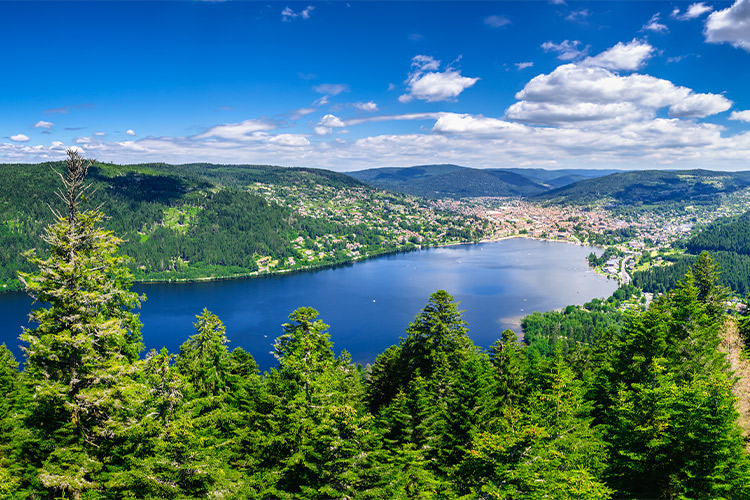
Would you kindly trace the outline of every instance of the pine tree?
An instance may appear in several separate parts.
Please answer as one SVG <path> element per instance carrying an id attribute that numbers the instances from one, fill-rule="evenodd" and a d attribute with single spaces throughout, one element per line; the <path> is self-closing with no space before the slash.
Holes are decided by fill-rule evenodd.
<path id="1" fill-rule="evenodd" d="M 45 230 L 43 239 L 50 247 L 49 258 L 42 258 L 33 250 L 26 254 L 28 260 L 40 270 L 35 273 L 19 273 L 28 293 L 42 306 L 31 311 L 30 319 L 39 325 L 33 329 L 25 329 L 21 337 L 26 358 L 25 372 L 33 394 L 31 408 L 26 423 L 33 436 L 25 443 L 24 458 L 39 472 L 26 480 L 50 493 L 63 494 L 78 498 L 87 490 L 99 488 L 97 477 L 109 458 L 108 449 L 117 434 L 119 409 L 129 405 L 125 400 L 133 371 L 133 365 L 142 347 L 138 315 L 130 311 L 140 303 L 138 295 L 128 290 L 133 278 L 125 264 L 127 259 L 117 253 L 121 240 L 100 227 L 104 215 L 96 210 L 81 211 L 80 206 L 90 191 L 84 180 L 91 165 L 75 151 L 69 149 L 65 175 L 59 173 L 63 186 L 57 193 L 66 206 L 66 212 L 54 211 L 57 221 Z"/>
<path id="2" fill-rule="evenodd" d="M 716 269 L 707 254 L 672 292 L 652 304 L 647 312 L 631 314 L 621 333 L 616 335 L 593 391 L 597 399 L 597 417 L 604 425 L 610 456 L 608 460 L 608 482 L 620 495 L 648 498 L 746 498 L 750 471 L 743 441 L 737 426 L 737 415 L 731 390 L 733 378 L 724 355 L 719 351 L 720 331 L 724 321 L 723 290 L 718 286 Z"/>
<path id="3" fill-rule="evenodd" d="M 252 461 L 256 470 L 255 481 L 255 495 L 264 498 L 345 498 L 367 489 L 368 485 L 361 480 L 359 472 L 366 463 L 369 451 L 373 448 L 370 418 L 365 414 L 362 402 L 363 390 L 360 372 L 351 363 L 348 354 L 343 353 L 338 359 L 334 356 L 327 325 L 317 318 L 318 312 L 308 307 L 301 307 L 289 316 L 290 322 L 283 325 L 284 333 L 275 343 L 275 354 L 279 362 L 279 370 L 271 370 L 266 379 L 269 411 L 263 418 L 264 431 L 255 434 L 260 439 L 249 452 L 248 462 Z"/>
<path id="4" fill-rule="evenodd" d="M 472 448 L 467 454 L 461 469 L 464 487 L 473 494 L 486 498 L 511 499 L 544 498 L 561 500 L 570 498 L 599 499 L 608 498 L 611 492 L 601 479 L 605 459 L 604 444 L 598 432 L 591 426 L 590 405 L 585 399 L 585 386 L 574 374 L 558 352 L 554 358 L 544 363 L 533 380 L 529 380 L 531 387 L 527 402 L 507 401 L 502 408 L 504 419 L 499 422 L 495 432 L 485 432 L 475 435 Z"/>

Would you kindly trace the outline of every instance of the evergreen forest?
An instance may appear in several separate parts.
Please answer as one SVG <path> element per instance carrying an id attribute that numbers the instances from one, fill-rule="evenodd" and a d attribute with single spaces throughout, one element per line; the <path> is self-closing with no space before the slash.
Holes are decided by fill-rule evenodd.
<path id="1" fill-rule="evenodd" d="M 480 239 L 483 233 L 477 222 L 458 215 L 428 211 L 432 220 L 421 224 L 423 217 L 411 217 L 409 210 L 417 211 L 418 202 L 397 194 L 384 194 L 346 175 L 325 170 L 254 165 L 223 165 L 201 164 L 171 165 L 159 163 L 122 166 L 95 162 L 86 176 L 92 187 L 86 195 L 87 202 L 107 215 L 102 220 L 103 227 L 114 232 L 122 239 L 121 253 L 133 258 L 125 262 L 137 281 L 180 281 L 243 276 L 340 264 L 364 257 L 415 249 L 417 243 L 427 245 Z M 23 256 L 23 252 L 32 248 L 47 251 L 42 238 L 45 227 L 56 220 L 51 212 L 58 180 L 56 172 L 65 168 L 61 161 L 42 164 L 4 164 L 0 168 L 0 292 L 23 289 L 16 273 L 32 271 L 33 267 Z M 270 187 L 286 190 L 287 198 L 298 197 L 296 206 L 306 208 L 315 202 L 328 210 L 320 213 L 300 213 L 282 199 L 267 200 L 261 194 Z M 343 199 L 335 207 L 324 197 L 332 191 Z M 403 237 L 409 230 L 419 232 L 426 240 L 416 241 Z"/>
<path id="2" fill-rule="evenodd" d="M 283 326 L 273 348 L 279 365 L 261 374 L 251 354 L 238 347 L 230 351 L 223 321 L 208 310 L 200 311 L 179 352 L 143 352 L 137 307 L 141 298 L 128 289 L 134 279 L 117 234 L 103 227 L 103 213 L 86 208 L 90 190 L 85 180 L 90 164 L 71 150 L 59 193 L 66 207 L 43 232 L 46 252 L 28 251 L 24 256 L 32 269 L 19 275 L 26 289 L 42 306 L 31 312 L 36 327 L 23 331 L 24 359 L 18 361 L 4 345 L 0 353 L 0 497 L 24 499 L 187 499 L 191 498 L 346 499 L 609 499 L 742 499 L 750 497 L 750 457 L 747 450 L 747 362 L 742 351 L 750 329 L 750 316 L 730 317 L 725 310 L 726 288 L 719 284 L 719 267 L 703 253 L 675 286 L 646 309 L 609 317 L 607 304 L 590 304 L 589 315 L 571 308 L 550 321 L 580 326 L 521 344 L 509 329 L 486 351 L 474 345 L 458 304 L 446 290 L 436 290 L 406 328 L 404 336 L 366 369 L 354 363 L 346 352 L 335 353 L 326 325 L 315 310 L 301 305 Z M 568 342 L 538 342 L 552 337 L 575 339 Z"/>
<path id="3" fill-rule="evenodd" d="M 663 293 L 674 287 L 685 273 L 696 261 L 702 252 L 709 252 L 714 260 L 719 264 L 723 272 L 720 277 L 721 284 L 728 287 L 737 294 L 743 296 L 750 293 L 750 211 L 738 217 L 718 219 L 696 235 L 687 240 L 684 244 L 687 253 L 665 257 L 672 265 L 656 267 L 634 273 L 632 283 L 647 292 Z"/>

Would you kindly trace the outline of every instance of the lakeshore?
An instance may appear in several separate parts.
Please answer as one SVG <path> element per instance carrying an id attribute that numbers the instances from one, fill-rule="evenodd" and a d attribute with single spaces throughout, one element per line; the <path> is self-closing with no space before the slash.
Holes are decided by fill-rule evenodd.
<path id="1" fill-rule="evenodd" d="M 478 345 L 489 347 L 506 327 L 520 333 L 519 320 L 535 310 L 545 311 L 608 296 L 617 288 L 617 283 L 598 275 L 587 267 L 585 256 L 596 248 L 523 238 L 507 238 L 500 241 L 426 248 L 421 251 L 381 256 L 334 268 L 319 268 L 297 273 L 229 280 L 186 283 L 176 286 L 171 283 L 140 284 L 133 287 L 134 291 L 148 296 L 140 311 L 146 349 L 166 347 L 174 353 L 192 332 L 195 316 L 205 307 L 219 316 L 226 325 L 232 347 L 241 346 L 250 352 L 264 368 L 275 362 L 270 354 L 274 338 L 281 334 L 280 326 L 294 309 L 301 306 L 315 307 L 330 330 L 337 352 L 345 348 L 357 362 L 367 363 L 403 335 L 404 329 L 434 291 L 444 289 L 461 301 L 472 337 Z M 6 319 L 0 338 L 22 358 L 17 340 L 21 326 L 32 327 L 25 320 L 32 301 L 25 294 L 18 292 L 0 295 L 0 311 Z"/>

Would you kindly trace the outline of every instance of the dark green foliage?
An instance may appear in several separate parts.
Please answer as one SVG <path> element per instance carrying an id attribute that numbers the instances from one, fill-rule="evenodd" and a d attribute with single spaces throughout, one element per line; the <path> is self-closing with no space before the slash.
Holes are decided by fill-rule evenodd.
<path id="1" fill-rule="evenodd" d="M 521 323 L 524 333 L 524 341 L 543 356 L 548 357 L 559 347 L 565 353 L 580 344 L 592 344 L 606 330 L 619 330 L 623 321 L 623 314 L 617 309 L 597 301 L 587 304 L 583 307 L 577 306 L 568 306 L 561 311 L 535 312 L 523 318 Z"/>
<path id="2" fill-rule="evenodd" d="M 750 175 L 746 172 L 716 172 L 704 170 L 676 171 L 656 171 L 642 170 L 629 172 L 617 173 L 603 177 L 583 180 L 570 185 L 533 196 L 532 199 L 555 203 L 578 204 L 586 205 L 599 201 L 603 198 L 612 198 L 615 205 L 634 206 L 642 204 L 667 204 L 671 202 L 710 203 L 715 202 L 719 194 L 731 193 L 750 186 Z"/>
<path id="3" fill-rule="evenodd" d="M 750 255 L 750 212 L 748 212 L 735 219 L 720 219 L 716 221 L 710 226 L 686 242 L 685 246 L 690 253 L 698 254 L 703 251 L 708 251 L 713 252 L 724 251 L 744 255 Z"/>
<path id="4" fill-rule="evenodd" d="M 722 353 L 718 350 L 724 313 L 721 300 L 725 291 L 718 285 L 715 264 L 705 254 L 675 290 L 653 304 L 647 312 L 632 315 L 623 331 L 614 338 L 614 345 L 605 357 L 599 385 L 601 421 L 605 426 L 605 435 L 610 444 L 609 475 L 611 483 L 621 494 L 644 498 L 743 498 L 746 494 L 750 469 L 742 438 L 736 425 L 737 416 L 731 391 L 732 381 L 726 372 L 727 364 Z"/>
<path id="5" fill-rule="evenodd" d="M 272 205 L 244 190 L 255 182 L 266 182 L 278 185 L 357 187 L 363 185 L 349 176 L 323 170 L 261 166 L 230 166 L 199 164 L 183 165 L 149 164 L 125 166 L 94 163 L 87 176 L 92 188 L 86 195 L 92 206 L 99 206 L 108 216 L 101 220 L 102 226 L 120 236 L 122 253 L 135 259 L 129 266 L 136 279 L 194 279 L 209 276 L 224 276 L 249 273 L 258 270 L 253 255 L 270 255 L 277 259 L 295 256 L 288 240 L 292 234 L 312 239 L 320 235 L 352 233 L 340 225 L 294 214 L 290 210 Z M 57 179 L 53 169 L 61 170 L 63 164 L 59 162 L 36 165 L 0 165 L 0 206 L 3 216 L 0 222 L 0 282 L 2 290 L 23 289 L 17 278 L 17 272 L 32 272 L 33 266 L 21 254 L 31 248 L 37 248 L 43 258 L 47 255 L 41 237 L 46 226 L 55 221 L 47 205 L 55 206 L 54 194 Z M 166 209 L 198 207 L 197 215 L 184 234 L 163 224 Z"/>
<path id="6" fill-rule="evenodd" d="M 633 273 L 632 283 L 646 292 L 657 293 L 665 293 L 675 287 L 677 283 L 697 260 L 697 256 L 686 254 L 664 258 L 668 261 L 672 261 L 672 265 L 652 267 L 646 270 Z M 741 296 L 750 293 L 750 256 L 728 252 L 720 251 L 710 252 L 711 256 L 721 268 L 722 272 L 719 282 Z"/>

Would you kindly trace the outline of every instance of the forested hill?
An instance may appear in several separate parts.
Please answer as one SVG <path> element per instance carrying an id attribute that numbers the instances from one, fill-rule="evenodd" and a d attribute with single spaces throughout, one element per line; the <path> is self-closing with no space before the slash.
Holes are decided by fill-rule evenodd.
<path id="1" fill-rule="evenodd" d="M 634 273 L 632 282 L 646 291 L 662 293 L 674 287 L 702 252 L 709 252 L 722 269 L 721 283 L 740 295 L 750 294 L 750 211 L 738 217 L 718 219 L 705 229 L 685 242 L 686 253 L 668 257 L 671 265 L 653 267 L 647 270 Z"/>
<path id="2" fill-rule="evenodd" d="M 431 227 L 424 227 L 414 218 L 407 225 L 400 220 L 418 211 L 417 202 L 394 195 L 383 194 L 346 175 L 324 170 L 251 165 L 163 164 L 116 165 L 95 163 L 87 176 L 94 188 L 88 206 L 100 208 L 108 216 L 104 225 L 125 240 L 121 251 L 134 258 L 131 269 L 139 280 L 171 280 L 242 275 L 259 271 L 277 271 L 342 262 L 369 255 L 414 247 L 413 230 L 419 230 L 423 243 L 432 244 L 431 235 L 441 235 L 439 242 L 450 239 L 464 241 L 478 237 L 458 219 L 431 217 Z M 54 218 L 50 208 L 61 210 L 63 204 L 54 194 L 59 182 L 54 170 L 62 171 L 63 163 L 40 164 L 0 164 L 0 291 L 18 289 L 17 271 L 28 271 L 29 267 L 22 253 L 30 249 L 44 247 L 39 235 Z"/>
<path id="3" fill-rule="evenodd" d="M 663 171 L 645 170 L 612 174 L 607 176 L 579 181 L 573 184 L 531 196 L 532 200 L 544 202 L 585 205 L 608 199 L 613 205 L 625 206 L 631 205 L 654 204 L 673 201 L 689 201 L 693 203 L 714 203 L 719 195 L 731 193 L 750 186 L 750 172 L 719 172 L 704 170 L 674 171 Z"/>
<path id="4" fill-rule="evenodd" d="M 528 196 L 544 192 L 552 188 L 572 183 L 579 180 L 607 174 L 614 171 L 582 170 L 554 170 L 513 168 L 505 169 L 477 169 L 447 164 L 417 166 L 402 168 L 377 168 L 353 172 L 348 172 L 351 176 L 368 184 L 377 187 L 424 197 L 451 197 L 455 198 L 493 196 Z"/>
<path id="5" fill-rule="evenodd" d="M 721 219 L 716 221 L 710 226 L 686 242 L 686 248 L 692 253 L 699 253 L 702 251 L 722 251 L 731 252 L 744 255 L 750 255 L 750 212 L 747 212 L 736 219 Z"/>

